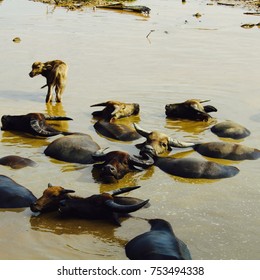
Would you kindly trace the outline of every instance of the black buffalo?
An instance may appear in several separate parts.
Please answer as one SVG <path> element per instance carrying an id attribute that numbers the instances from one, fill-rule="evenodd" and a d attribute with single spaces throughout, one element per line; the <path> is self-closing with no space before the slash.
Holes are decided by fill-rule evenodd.
<path id="1" fill-rule="evenodd" d="M 168 118 L 177 119 L 187 119 L 197 121 L 207 121 L 211 118 L 213 118 L 207 113 L 212 112 L 216 112 L 217 110 L 216 108 L 210 105 L 203 106 L 202 103 L 210 101 L 211 100 L 203 100 L 191 99 L 181 103 L 167 104 L 165 107 L 165 111 L 166 115 Z"/>
<path id="2" fill-rule="evenodd" d="M 239 169 L 234 166 L 225 165 L 210 161 L 205 160 L 203 159 L 186 157 L 188 158 L 185 158 L 161 157 L 157 157 L 155 160 L 155 165 L 165 172 L 169 174 L 184 178 L 203 179 L 216 179 L 227 178 L 232 177 L 239 173 Z"/>
<path id="3" fill-rule="evenodd" d="M 129 259 L 134 260 L 183 260 L 187 259 L 190 260 L 191 256 L 188 248 L 186 244 L 182 241 L 176 237 L 170 224 L 170 223 L 162 219 L 152 219 L 148 220 L 151 227 L 150 231 L 144 233 L 136 237 L 131 240 L 125 245 L 125 249 L 126 255 Z"/>
<path id="4" fill-rule="evenodd" d="M 119 224 L 118 218 L 127 214 L 138 210 L 148 204 L 148 200 L 142 200 L 137 198 L 118 196 L 119 195 L 139 188 L 140 186 L 122 188 L 114 191 L 94 195 L 85 198 L 71 195 L 75 191 L 65 189 L 60 186 L 53 186 L 49 184 L 47 189 L 44 191 L 42 196 L 29 206 L 33 212 L 47 212 L 57 210 L 64 216 L 70 216 L 88 219 L 97 219 L 112 220 Z"/>
<path id="5" fill-rule="evenodd" d="M 84 134 L 77 133 L 70 135 L 66 136 L 56 139 L 51 143 L 47 147 L 44 152 L 46 155 L 61 161 L 76 163 L 87 164 L 94 163 L 92 156 L 92 154 L 99 150 L 100 146 L 92 140 L 91 136 Z"/>
<path id="6" fill-rule="evenodd" d="M 3 175 L 0 175 L 0 208 L 21 208 L 28 207 L 33 203 L 35 202 L 36 198 L 31 191 L 26 188 L 23 186 L 15 182 L 15 181 L 8 177 Z"/>
<path id="7" fill-rule="evenodd" d="M 53 116 L 45 116 L 44 114 L 38 113 L 29 113 L 25 115 L 4 115 L 1 119 L 2 125 L 1 129 L 4 130 L 12 131 L 16 131 L 28 133 L 35 136 L 48 137 L 62 134 L 66 135 L 71 133 L 68 132 L 63 132 L 56 129 L 46 123 L 47 120 L 55 120 L 59 121 L 70 120 L 72 119 L 67 117 Z"/>
<path id="8" fill-rule="evenodd" d="M 93 159 L 97 162 L 101 162 L 94 165 L 94 168 L 99 170 L 98 174 L 98 178 L 104 182 L 110 183 L 118 180 L 124 177 L 128 173 L 134 171 L 139 171 L 147 168 L 154 164 L 154 160 L 150 157 L 147 159 L 142 159 L 138 157 L 132 156 L 128 153 L 123 151 L 114 151 L 106 153 L 106 154 L 102 151 L 98 151 L 92 155 Z"/>
<path id="9" fill-rule="evenodd" d="M 231 121 L 225 121 L 214 125 L 211 129 L 211 131 L 219 137 L 225 138 L 240 139 L 244 138 L 250 135 L 251 133 L 249 130 L 241 125 Z"/>
<path id="10" fill-rule="evenodd" d="M 98 120 L 94 125 L 96 132 L 105 137 L 121 141 L 133 141 L 139 139 L 141 136 L 137 133 L 135 129 L 134 129 L 130 126 L 122 123 L 118 124 L 120 123 L 111 122 L 103 120 Z"/>
<path id="11" fill-rule="evenodd" d="M 193 147 L 195 151 L 196 151 L 202 155 L 205 156 L 213 158 L 218 158 L 237 161 L 246 160 L 255 160 L 259 158 L 260 156 L 260 150 L 255 148 L 248 147 L 244 145 L 234 143 L 226 142 L 209 142 L 207 143 L 197 144 Z"/>

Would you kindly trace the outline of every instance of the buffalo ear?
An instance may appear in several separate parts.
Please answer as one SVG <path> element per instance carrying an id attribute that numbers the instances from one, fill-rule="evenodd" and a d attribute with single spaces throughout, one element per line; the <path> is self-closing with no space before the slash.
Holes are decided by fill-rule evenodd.
<path id="1" fill-rule="evenodd" d="M 140 143 L 135 145 L 136 147 L 136 148 L 140 149 L 144 146 L 146 142 L 142 143 Z"/>
<path id="2" fill-rule="evenodd" d="M 205 112 L 209 113 L 210 112 L 217 112 L 217 108 L 213 107 L 215 106 L 209 105 L 208 105 L 204 106 L 204 108 Z"/>
<path id="3" fill-rule="evenodd" d="M 43 70 L 50 70 L 54 67 L 50 64 L 45 64 L 43 68 Z"/>

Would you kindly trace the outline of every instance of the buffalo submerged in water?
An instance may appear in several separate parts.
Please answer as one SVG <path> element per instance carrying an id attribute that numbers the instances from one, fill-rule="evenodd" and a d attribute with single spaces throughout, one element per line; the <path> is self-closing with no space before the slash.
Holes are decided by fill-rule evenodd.
<path id="1" fill-rule="evenodd" d="M 208 113 L 212 112 L 216 112 L 217 110 L 216 108 L 210 105 L 207 105 L 203 106 L 202 103 L 210 101 L 211 100 L 205 100 L 191 99 L 189 100 L 185 100 L 187 101 L 181 103 L 167 104 L 165 107 L 165 111 L 167 118 L 176 119 L 187 119 L 197 121 L 207 121 L 212 118 Z"/>
<path id="2" fill-rule="evenodd" d="M 43 114 L 39 113 L 28 113 L 30 114 L 22 115 L 4 115 L 1 119 L 2 125 L 1 129 L 4 130 L 11 131 L 15 131 L 27 133 L 35 136 L 48 137 L 62 134 L 66 135 L 71 133 L 68 132 L 63 132 L 58 130 L 47 124 L 46 120 L 65 121 L 71 120 L 73 119 L 67 117 L 53 116 L 47 116 Z"/>
<path id="3" fill-rule="evenodd" d="M 246 160 L 255 160 L 259 158 L 260 156 L 260 150 L 255 148 L 248 147 L 244 145 L 234 143 L 226 142 L 210 142 L 206 143 L 203 143 L 194 145 L 193 149 L 202 155 L 207 157 L 224 159 L 237 161 Z"/>
<path id="4" fill-rule="evenodd" d="M 36 198 L 31 191 L 16 182 L 10 178 L 4 175 L 0 175 L 0 208 L 21 208 L 28 207 L 33 203 L 35 202 Z"/>
<path id="5" fill-rule="evenodd" d="M 146 160 L 139 157 L 133 156 L 126 152 L 122 151 L 113 151 L 106 153 L 102 150 L 100 150 L 93 154 L 92 156 L 96 164 L 94 164 L 93 173 L 96 174 L 97 180 L 107 183 L 111 183 L 123 178 L 126 174 L 130 172 L 143 170 L 148 168 L 154 164 L 154 160 L 150 157 L 148 155 Z"/>
<path id="6" fill-rule="evenodd" d="M 71 135 L 66 136 L 56 139 L 51 143 L 48 146 L 44 151 L 45 155 L 49 156 L 58 160 L 75 163 L 87 164 L 94 163 L 94 161 L 92 157 L 93 153 L 94 153 L 100 149 L 100 147 L 97 143 L 92 140 L 91 136 L 86 134 L 76 133 Z"/>
<path id="7" fill-rule="evenodd" d="M 31 203 L 30 207 L 33 212 L 43 212 L 58 211 L 62 216 L 75 217 L 87 219 L 94 219 L 113 220 L 115 223 L 120 224 L 118 218 L 140 209 L 148 204 L 149 200 L 143 200 L 131 197 L 119 196 L 121 194 L 132 191 L 140 187 L 141 186 L 127 187 L 99 194 L 97 194 L 84 198 L 70 194 L 76 192 L 73 190 L 65 189 L 60 186 L 53 186 L 49 184 L 47 189 L 43 191 L 43 195 L 32 203 Z"/>
<path id="8" fill-rule="evenodd" d="M 134 116 L 139 114 L 140 108 L 139 104 L 135 103 L 125 103 L 117 101 L 109 101 L 100 103 L 96 104 L 90 106 L 92 107 L 96 107 L 100 106 L 105 107 L 104 109 L 99 111 L 95 111 L 92 113 L 93 117 L 99 118 L 108 121 L 119 119 L 131 116 Z"/>
<path id="9" fill-rule="evenodd" d="M 162 219 L 150 219 L 148 221 L 151 226 L 150 231 L 144 233 L 137 236 L 128 242 L 125 246 L 125 252 L 127 257 L 132 260 L 190 260 L 191 256 L 188 248 L 186 244 L 182 241 L 176 237 L 170 224 L 170 223 Z"/>

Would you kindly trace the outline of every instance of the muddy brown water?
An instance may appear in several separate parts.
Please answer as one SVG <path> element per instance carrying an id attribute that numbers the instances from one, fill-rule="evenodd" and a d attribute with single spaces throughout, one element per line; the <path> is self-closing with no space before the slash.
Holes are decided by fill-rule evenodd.
<path id="1" fill-rule="evenodd" d="M 257 23 L 260 18 L 243 15 L 244 9 L 211 5 L 207 5 L 208 1 L 189 1 L 184 5 L 179 1 L 138 1 L 137 3 L 151 7 L 151 16 L 146 17 L 135 14 L 88 8 L 81 11 L 67 11 L 61 8 L 53 10 L 50 6 L 25 0 L 7 0 L 0 3 L 0 42 L 1 64 L 0 113 L 13 115 L 40 112 L 73 117 L 73 122 L 61 123 L 60 128 L 89 134 L 102 147 L 125 150 L 135 154 L 139 153 L 133 144 L 140 142 L 124 143 L 110 140 L 100 136 L 94 131 L 90 105 L 109 100 L 140 103 L 141 108 L 140 117 L 131 119 L 146 129 L 163 131 L 176 138 L 188 141 L 208 141 L 223 140 L 212 134 L 209 129 L 212 124 L 165 120 L 164 104 L 184 101 L 189 98 L 210 99 L 212 105 L 218 108 L 218 113 L 212 113 L 216 122 L 227 120 L 236 121 L 251 130 L 251 136 L 238 142 L 259 149 L 260 130 L 259 57 L 260 32 L 259 28 L 244 29 L 239 26 L 245 23 Z M 1 131 L 0 156 L 14 154 L 28 157 L 37 162 L 37 167 L 14 170 L 0 165 L 0 173 L 10 177 L 28 188 L 39 198 L 49 182 L 76 190 L 77 194 L 85 196 L 128 185 L 142 185 L 131 195 L 145 199 L 150 198 L 151 207 L 134 213 L 132 218 L 122 221 L 122 227 L 116 227 L 108 222 L 62 219 L 55 214 L 36 216 L 28 209 L 0 209 L 1 232 L 0 236 L 1 250 L 0 259 L 125 259 L 124 244 L 137 235 L 149 229 L 147 222 L 141 218 L 163 218 L 171 223 L 177 236 L 187 244 L 194 259 L 259 259 L 260 214 L 259 209 L 260 190 L 259 160 L 238 162 L 215 160 L 225 164 L 232 164 L 240 168 L 240 173 L 232 178 L 220 180 L 190 180 L 167 175 L 155 166 L 144 172 L 129 174 L 116 184 L 108 185 L 98 183 L 93 179 L 91 166 L 60 162 L 49 158 L 43 154 L 44 149 L 54 138 L 38 139 L 11 132 Z M 60 58 L 69 64 L 69 78 L 62 104 L 44 105 L 46 89 L 39 89 L 45 82 L 43 77 L 30 78 L 28 74 L 33 61 L 45 61 Z M 188 156 L 201 157 L 194 152 L 173 150 L 177 157 Z M 20 37 L 20 43 L 12 42 L 14 37 Z M 200 18 L 192 16 L 197 12 L 201 14 Z M 151 29 L 155 31 L 146 38 Z"/>

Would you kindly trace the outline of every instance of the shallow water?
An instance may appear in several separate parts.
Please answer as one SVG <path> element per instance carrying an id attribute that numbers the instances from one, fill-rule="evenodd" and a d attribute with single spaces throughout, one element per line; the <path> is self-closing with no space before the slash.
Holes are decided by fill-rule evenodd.
<path id="1" fill-rule="evenodd" d="M 211 124 L 165 120 L 164 104 L 181 102 L 191 98 L 210 99 L 212 105 L 218 108 L 218 112 L 212 114 L 218 122 L 224 120 L 233 120 L 247 127 L 251 132 L 250 137 L 236 142 L 259 149 L 260 129 L 260 112 L 259 75 L 257 68 L 260 62 L 258 47 L 260 42 L 258 28 L 242 29 L 241 24 L 259 22 L 259 17 L 245 16 L 242 9 L 212 5 L 207 5 L 207 1 L 190 1 L 184 5 L 179 1 L 140 1 L 136 3 L 149 6 L 152 11 L 149 17 L 98 9 L 94 11 L 90 8 L 80 11 L 67 11 L 61 8 L 53 10 L 50 6 L 25 0 L 5 0 L 0 5 L 0 41 L 1 64 L 0 113 L 14 115 L 39 112 L 72 117 L 73 121 L 61 124 L 60 129 L 89 133 L 101 147 L 124 150 L 137 154 L 136 143 L 122 143 L 101 137 L 94 131 L 90 105 L 109 100 L 140 103 L 141 108 L 139 125 L 148 130 L 161 130 L 180 140 L 205 141 L 221 140 L 208 129 Z M 235 165 L 241 170 L 239 174 L 232 178 L 219 180 L 189 180 L 168 175 L 155 167 L 143 172 L 130 174 L 114 185 L 98 184 L 92 177 L 92 167 L 56 161 L 45 156 L 43 151 L 56 137 L 41 140 L 15 133 L 1 131 L 0 156 L 14 154 L 28 157 L 37 162 L 37 167 L 14 170 L 0 165 L 0 173 L 29 188 L 38 198 L 49 182 L 71 189 L 84 196 L 128 185 L 142 185 L 131 195 L 151 201 L 151 207 L 134 213 L 134 218 L 124 220 L 121 227 L 115 227 L 108 222 L 75 220 L 62 220 L 54 214 L 32 216 L 30 209 L 0 210 L 1 230 L 0 238 L 1 248 L 0 259 L 126 259 L 123 246 L 128 240 L 149 229 L 147 222 L 139 218 L 163 218 L 171 223 L 177 236 L 187 244 L 194 259 L 260 259 L 259 244 L 260 228 L 259 213 L 259 161 L 232 162 L 220 160 L 215 161 Z M 45 82 L 43 77 L 30 78 L 28 74 L 34 61 L 45 61 L 59 58 L 69 64 L 68 84 L 61 104 L 45 105 L 46 89 L 39 89 Z M 180 156 L 199 156 L 199 154 L 174 150 Z M 11 40 L 17 36 L 21 38 L 21 43 L 15 43 Z M 203 15 L 199 19 L 192 15 L 198 12 Z M 147 38 L 150 30 L 155 30 Z"/>

